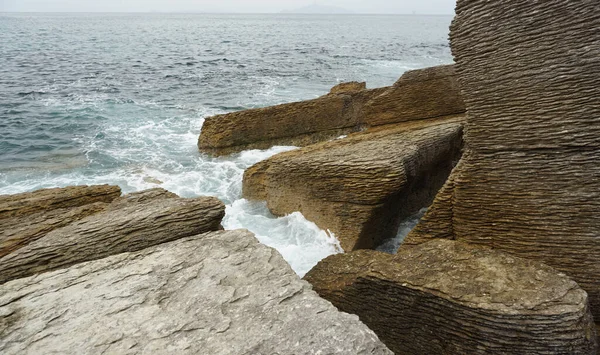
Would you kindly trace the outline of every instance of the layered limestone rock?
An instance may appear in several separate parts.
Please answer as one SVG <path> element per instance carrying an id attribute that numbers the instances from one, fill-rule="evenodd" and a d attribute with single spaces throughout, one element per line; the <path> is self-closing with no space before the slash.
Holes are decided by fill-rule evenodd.
<path id="1" fill-rule="evenodd" d="M 43 354 L 48 353 L 75 354 L 224 354 L 392 354 L 356 316 L 339 312 L 328 302 L 317 295 L 306 282 L 300 280 L 277 251 L 260 244 L 248 231 L 226 231 L 193 236 L 132 253 L 125 253 L 73 266 L 67 269 L 13 281 L 0 286 L 0 354 Z"/>
<path id="2" fill-rule="evenodd" d="M 342 311 L 358 315 L 395 354 L 584 354 L 595 355 L 598 349 L 596 331 L 589 308 L 587 294 L 569 277 L 537 261 L 523 259 L 489 249 L 471 246 L 458 242 L 440 239 L 409 248 L 403 246 L 396 256 L 368 250 L 359 251 L 327 257 L 304 277 L 321 296 L 330 301 Z"/>
<path id="3" fill-rule="evenodd" d="M 406 123 L 394 127 L 376 128 L 364 133 L 357 133 L 345 139 L 313 145 L 297 150 L 279 154 L 248 169 L 244 174 L 243 193 L 245 198 L 256 200 L 266 200 L 269 208 L 274 215 L 284 215 L 298 211 L 323 229 L 332 231 L 339 239 L 344 250 L 348 251 L 360 248 L 371 248 L 396 234 L 400 221 L 430 204 L 435 194 L 443 184 L 461 154 L 462 138 L 461 115 L 441 119 Z"/>
<path id="4" fill-rule="evenodd" d="M 588 292 L 594 316 L 600 318 L 600 102 L 600 21 L 600 5 L 597 1 L 501 2 L 467 1 L 459 0 L 451 34 L 451 45 L 456 61 L 456 68 L 468 112 L 466 131 L 466 151 L 463 161 L 425 219 L 407 239 L 408 244 L 418 244 L 433 238 L 450 238 L 493 247 L 522 257 L 540 260 L 568 274 Z"/>
<path id="5" fill-rule="evenodd" d="M 11 195 L 0 195 L 0 258 L 42 237 L 54 229 L 60 228 L 79 220 L 104 210 L 110 203 L 121 195 L 121 189 L 117 186 L 102 185 L 98 186 L 75 186 L 71 187 L 39 190 L 34 192 Z"/>
<path id="6" fill-rule="evenodd" d="M 197 234 L 220 229 L 220 223 L 224 215 L 225 206 L 218 199 L 211 197 L 204 197 L 192 199 L 184 199 L 171 196 L 163 190 L 153 190 L 120 199 L 112 206 L 107 206 L 104 211 L 90 216 L 53 231 L 13 252 L 0 258 L 0 283 L 14 279 L 69 266 L 75 264 L 124 252 L 135 251 L 154 245 Z"/>
<path id="7" fill-rule="evenodd" d="M 206 118 L 199 140 L 198 146 L 201 151 L 218 155 L 228 154 L 248 149 L 264 149 L 276 145 L 287 145 L 304 146 L 332 139 L 348 133 L 360 131 L 367 127 L 464 113 L 465 109 L 459 93 L 454 72 L 451 65 L 406 72 L 394 86 L 367 90 L 365 83 L 343 83 L 334 87 L 329 94 L 316 99 L 264 108 L 243 111 Z"/>
<path id="8" fill-rule="evenodd" d="M 74 186 L 63 188 L 44 189 L 33 192 L 10 195 L 0 195 L 0 224 L 4 219 L 19 217 L 23 217 L 40 212 L 46 212 L 56 209 L 78 207 L 98 202 L 109 203 L 121 195 L 121 191 L 118 186 L 102 185 L 94 186 Z"/>

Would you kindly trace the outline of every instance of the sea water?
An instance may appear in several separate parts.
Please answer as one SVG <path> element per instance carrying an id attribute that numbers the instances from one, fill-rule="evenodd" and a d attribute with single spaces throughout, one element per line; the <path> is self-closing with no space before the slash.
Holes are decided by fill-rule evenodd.
<path id="1" fill-rule="evenodd" d="M 389 16 L 142 14 L 0 14 L 0 194 L 11 194 L 44 188 L 83 184 L 117 184 L 127 193 L 160 186 L 184 197 L 214 195 L 228 204 L 223 226 L 228 229 L 245 228 L 255 233 L 260 241 L 279 250 L 298 274 L 303 275 L 322 258 L 341 251 L 335 236 L 308 221 L 298 212 L 278 219 L 270 214 L 264 203 L 241 199 L 242 176 L 245 169 L 269 156 L 295 148 L 285 147 L 247 151 L 227 157 L 216 158 L 200 153 L 196 146 L 205 116 L 319 97 L 341 81 L 367 81 L 369 88 L 390 85 L 407 70 L 453 62 L 447 40 L 450 16 Z"/>

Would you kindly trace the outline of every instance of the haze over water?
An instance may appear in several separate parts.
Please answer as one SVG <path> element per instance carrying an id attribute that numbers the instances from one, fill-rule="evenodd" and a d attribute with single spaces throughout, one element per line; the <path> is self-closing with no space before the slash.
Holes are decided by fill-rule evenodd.
<path id="1" fill-rule="evenodd" d="M 340 81 L 366 81 L 369 87 L 392 85 L 404 71 L 453 62 L 446 37 L 452 16 L 205 15 L 125 14 L 1 14 L 0 19 L 0 194 L 12 194 L 41 188 L 85 184 L 118 184 L 126 193 L 160 186 L 185 197 L 216 195 L 228 205 L 224 226 L 228 229 L 246 228 L 256 233 L 261 241 L 278 249 L 301 276 L 322 258 L 338 251 L 336 240 L 297 213 L 283 218 L 272 217 L 263 203 L 254 203 L 241 199 L 241 182 L 244 169 L 263 159 L 293 147 L 277 147 L 264 151 L 249 151 L 226 158 L 212 158 L 197 151 L 196 143 L 205 117 L 220 113 L 313 98 L 324 94 Z"/>

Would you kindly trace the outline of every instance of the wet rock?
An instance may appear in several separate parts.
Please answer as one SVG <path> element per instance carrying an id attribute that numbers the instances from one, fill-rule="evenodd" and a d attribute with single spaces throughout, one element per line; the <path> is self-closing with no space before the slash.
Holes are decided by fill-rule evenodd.
<path id="1" fill-rule="evenodd" d="M 474 244 L 490 246 L 526 258 L 539 260 L 568 274 L 588 292 L 594 317 L 600 318 L 600 159 L 600 70 L 600 16 L 600 4 L 596 1 L 562 2 L 487 2 L 458 0 L 457 15 L 451 28 L 451 45 L 456 61 L 456 69 L 468 111 L 466 130 L 466 152 L 460 167 L 453 174 L 453 183 L 444 191 L 443 204 L 437 202 L 407 242 L 420 243 L 430 238 L 447 237 Z"/>
<path id="2" fill-rule="evenodd" d="M 358 315 L 395 354 L 596 354 L 598 347 L 595 328 L 590 311 L 586 292 L 567 276 L 537 261 L 523 259 L 489 249 L 471 246 L 458 242 L 440 239 L 412 247 L 402 247 L 396 256 L 368 250 L 359 251 L 327 257 L 304 277 L 321 296 L 330 301 L 342 311 Z"/>
<path id="3" fill-rule="evenodd" d="M 332 231 L 340 241 L 345 251 L 363 248 L 371 248 L 396 234 L 400 221 L 429 205 L 461 155 L 462 135 L 461 115 L 435 120 L 404 123 L 393 128 L 388 126 L 352 135 L 345 139 L 318 144 L 277 155 L 250 168 L 244 174 L 243 197 L 254 200 L 266 200 L 269 208 L 274 215 L 284 215 L 298 211 L 321 228 Z"/>
<path id="4" fill-rule="evenodd" d="M 241 111 L 207 118 L 203 126 L 198 145 L 200 151 L 217 155 L 228 154 L 248 149 L 265 149 L 277 145 L 304 146 L 333 139 L 342 135 L 363 130 L 367 127 L 464 113 L 465 109 L 460 96 L 452 66 L 443 66 L 408 72 L 393 86 L 367 90 L 365 83 L 343 83 L 334 87 L 329 94 L 316 99 L 264 108 Z"/>
<path id="5" fill-rule="evenodd" d="M 226 208 L 218 199 L 211 197 L 188 199 L 170 197 L 155 199 L 146 203 L 129 203 L 126 198 L 118 202 L 119 206 L 90 216 L 64 227 L 51 231 L 44 236 L 13 252 L 0 258 L 0 283 L 56 269 L 63 268 L 86 261 L 93 260 L 120 253 L 139 250 L 154 245 L 205 232 L 218 230 Z M 145 194 L 136 194 L 133 198 L 139 198 Z"/>
<path id="6" fill-rule="evenodd" d="M 247 230 L 211 233 L 190 237 L 131 253 L 125 253 L 28 278 L 12 281 L 0 286 L 0 354 L 41 354 L 45 353 L 76 354 L 104 353 L 117 354 L 145 353 L 150 354 L 352 354 L 392 354 L 356 316 L 341 313 L 315 293 L 306 282 L 300 280 L 276 251 L 261 244 Z"/>

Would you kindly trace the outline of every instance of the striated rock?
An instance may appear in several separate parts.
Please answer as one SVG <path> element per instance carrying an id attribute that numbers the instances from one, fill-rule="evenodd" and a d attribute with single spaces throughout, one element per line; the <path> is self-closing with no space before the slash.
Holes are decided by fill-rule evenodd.
<path id="1" fill-rule="evenodd" d="M 20 216 L 1 220 L 2 230 L 0 230 L 0 258 L 36 240 L 41 238 L 53 230 L 64 227 L 74 222 L 103 211 L 107 209 L 109 205 L 107 203 L 98 202 L 78 207 L 54 209 L 35 213 L 25 216 Z"/>
<path id="2" fill-rule="evenodd" d="M 570 276 L 588 292 L 594 317 L 600 319 L 600 107 L 600 30 L 600 5 L 597 1 L 501 2 L 466 1 L 458 0 L 457 15 L 451 29 L 451 45 L 456 61 L 456 69 L 468 111 L 466 131 L 466 152 L 460 167 L 453 174 L 453 182 L 444 193 L 443 204 L 437 201 L 422 223 L 407 239 L 407 243 L 417 244 L 432 238 L 447 237 L 475 244 L 490 246 L 522 257 L 540 260 Z"/>
<path id="3" fill-rule="evenodd" d="M 330 94 L 351 93 L 358 92 L 364 90 L 366 90 L 366 83 L 364 82 L 345 82 L 339 84 L 335 86 L 330 90 Z"/>
<path id="4" fill-rule="evenodd" d="M 68 269 L 10 282 L 0 286 L 0 353 L 8 355 L 53 353 L 72 354 L 223 354 L 392 354 L 356 316 L 339 312 L 328 302 L 320 298 L 306 282 L 300 280 L 276 251 L 261 244 L 247 230 L 210 233 L 182 239 L 133 253 L 125 253 L 99 260 L 75 265 Z"/>
<path id="5" fill-rule="evenodd" d="M 109 203 L 121 195 L 121 191 L 118 186 L 102 185 L 95 186 L 74 186 L 63 188 L 44 189 L 33 192 L 10 195 L 0 195 L 0 223 L 4 223 L 3 219 L 19 217 L 23 217 L 40 212 L 47 212 L 54 209 L 69 208 L 78 207 L 98 202 Z"/>
<path id="6" fill-rule="evenodd" d="M 332 139 L 350 133 L 360 131 L 367 127 L 465 113 L 464 105 L 460 96 L 452 66 L 441 66 L 408 72 L 393 86 L 367 90 L 365 83 L 352 82 L 340 84 L 331 89 L 330 93 L 317 99 L 215 116 L 206 119 L 198 143 L 199 149 L 203 152 L 219 155 L 228 154 L 248 149 L 265 149 L 275 145 L 287 145 L 304 146 Z"/>
<path id="7" fill-rule="evenodd" d="M 226 208 L 217 198 L 205 197 L 193 199 L 171 198 L 155 199 L 146 203 L 129 204 L 125 201 L 121 201 L 122 207 L 93 215 L 62 228 L 53 230 L 40 239 L 34 241 L 0 259 L 0 284 L 13 279 L 25 277 L 38 273 L 66 267 L 89 260 L 94 260 L 122 252 L 135 251 L 154 245 L 205 232 L 218 230 Z"/>
<path id="8" fill-rule="evenodd" d="M 110 205 L 110 209 L 116 209 L 132 205 L 138 204 L 142 204 L 152 202 L 159 200 L 169 199 L 174 198 L 180 198 L 177 194 L 173 193 L 161 188 L 155 188 L 137 192 L 131 193 L 123 196 L 114 200 Z"/>
<path id="9" fill-rule="evenodd" d="M 406 72 L 395 84 L 380 95 L 367 102 L 364 109 L 364 121 L 367 126 L 375 126 L 408 121 L 432 118 L 463 113 L 465 112 L 465 105 L 460 94 L 460 90 L 453 65 L 447 65 Z"/>
<path id="10" fill-rule="evenodd" d="M 596 354 L 598 347 L 595 328 L 589 308 L 586 292 L 568 277 L 537 261 L 523 259 L 489 249 L 470 246 L 463 243 L 439 239 L 410 248 L 402 247 L 396 256 L 367 250 L 331 256 L 320 263 L 304 277 L 321 296 L 330 301 L 342 311 L 357 314 L 395 354 Z"/>
<path id="11" fill-rule="evenodd" d="M 256 200 L 266 200 L 269 208 L 276 215 L 283 215 L 298 211 L 322 228 L 331 230 L 339 239 L 344 250 L 374 247 L 382 241 L 395 235 L 402 219 L 429 205 L 461 154 L 462 135 L 461 115 L 442 119 L 402 124 L 393 128 L 373 129 L 365 133 L 357 133 L 345 139 L 313 145 L 297 150 L 279 154 L 248 169 L 244 174 L 243 194 L 245 198 Z"/>

